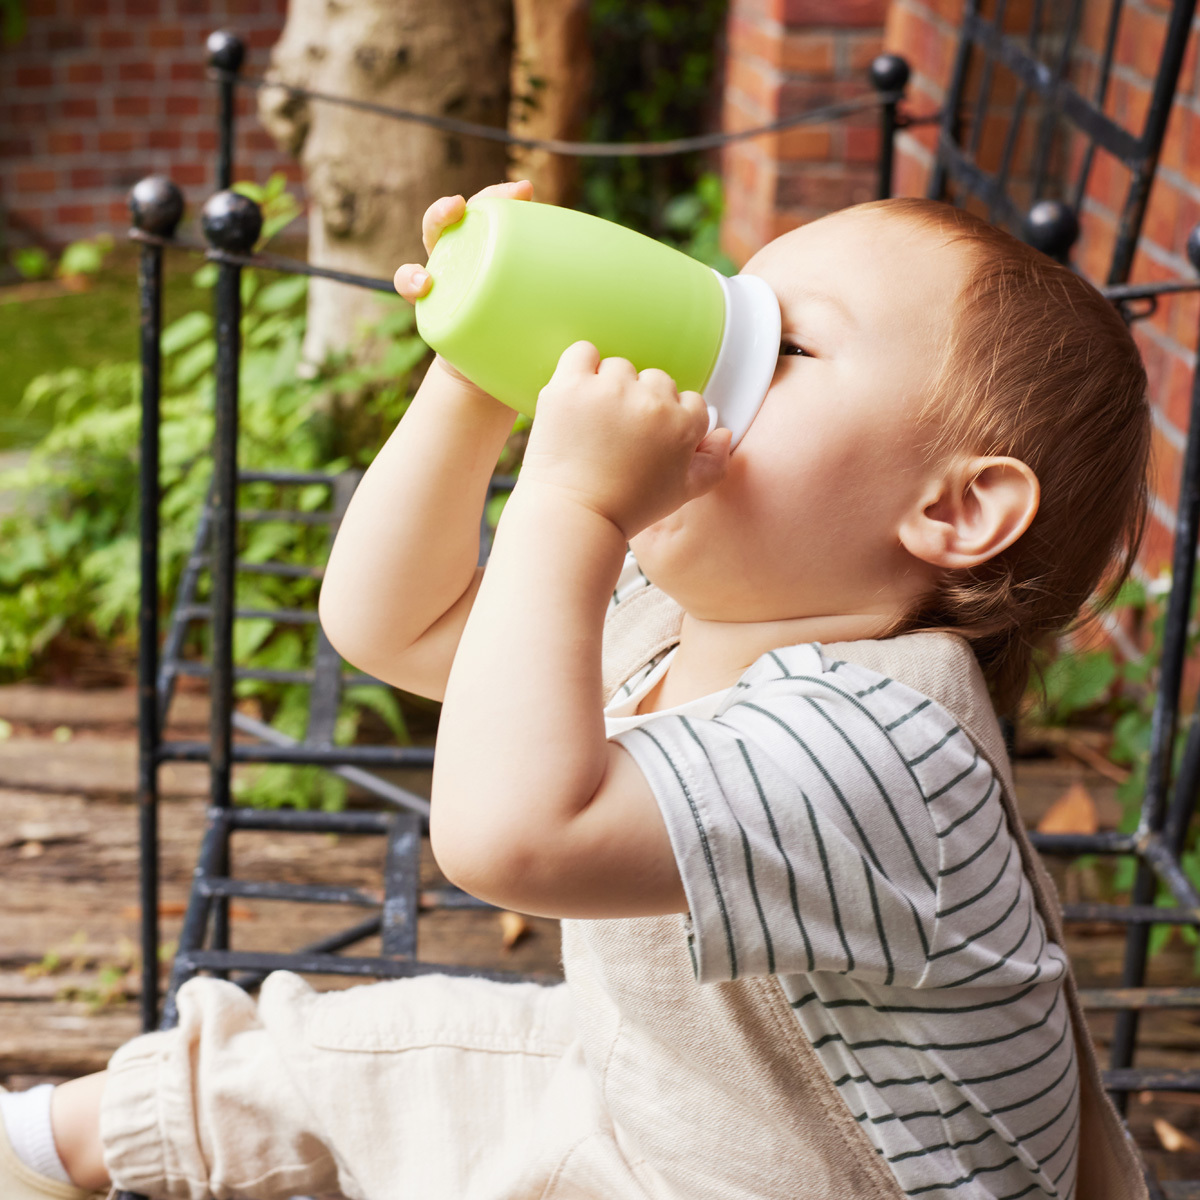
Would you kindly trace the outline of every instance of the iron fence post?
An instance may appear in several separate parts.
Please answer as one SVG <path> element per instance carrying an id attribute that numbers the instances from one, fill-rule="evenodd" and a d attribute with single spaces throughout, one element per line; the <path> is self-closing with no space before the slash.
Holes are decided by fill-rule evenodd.
<path id="1" fill-rule="evenodd" d="M 262 229 L 262 215 L 257 203 L 233 191 L 222 191 L 211 197 L 202 210 L 202 230 L 218 266 L 215 300 L 216 347 L 213 476 L 211 494 L 212 514 L 210 728 L 210 798 L 215 810 L 231 807 L 234 589 L 237 509 L 237 460 L 242 266 L 235 262 L 223 261 L 222 251 L 239 256 L 250 252 Z M 212 941 L 215 949 L 226 949 L 228 944 L 228 899 L 220 896 L 212 909 Z M 227 841 L 214 867 L 219 874 L 229 872 Z"/>
<path id="2" fill-rule="evenodd" d="M 138 750 L 137 792 L 140 852 L 139 882 L 142 971 L 140 1006 L 143 1031 L 154 1030 L 158 1015 L 158 784 L 157 759 L 161 731 L 157 711 L 159 521 L 159 497 L 162 294 L 162 246 L 158 242 L 141 241 L 138 279 L 140 319 L 141 405 L 140 454 L 140 585 L 138 619 Z M 134 230 L 158 238 L 172 239 L 185 207 L 181 192 L 168 178 L 153 175 L 140 181 L 130 192 L 129 205 Z"/>
<path id="3" fill-rule="evenodd" d="M 882 94 L 894 93 L 891 99 L 885 100 L 881 107 L 881 134 L 878 187 L 878 199 L 888 199 L 892 196 L 894 148 L 898 106 L 910 76 L 909 63 L 902 57 L 895 54 L 879 54 L 872 62 L 869 69 L 870 82 L 875 89 Z"/>
<path id="4" fill-rule="evenodd" d="M 209 35 L 206 41 L 208 66 L 216 73 L 218 84 L 218 132 L 219 136 L 216 178 L 217 190 L 227 190 L 232 185 L 235 124 L 235 100 L 236 77 L 244 61 L 245 51 L 244 42 L 231 32 L 219 30 Z"/>

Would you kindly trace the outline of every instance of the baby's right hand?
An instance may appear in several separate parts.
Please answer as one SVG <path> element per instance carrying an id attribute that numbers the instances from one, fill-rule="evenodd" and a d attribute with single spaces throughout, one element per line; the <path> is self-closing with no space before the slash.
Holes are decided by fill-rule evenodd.
<path id="1" fill-rule="evenodd" d="M 431 252 L 442 232 L 449 226 L 460 220 L 465 212 L 466 202 L 461 195 L 440 198 L 428 207 L 422 219 L 422 237 L 427 252 Z M 431 277 L 425 268 L 416 264 L 404 264 L 395 272 L 394 285 L 398 293 L 411 303 L 424 296 L 432 285 Z M 490 185 L 479 192 L 475 196 L 500 196 L 516 199 L 531 200 L 533 192 L 532 183 L 527 180 Z M 435 355 L 434 366 L 460 382 L 475 387 L 461 373 L 440 355 Z"/>
<path id="2" fill-rule="evenodd" d="M 467 201 L 460 195 L 439 198 L 425 212 L 422 221 L 422 236 L 426 251 L 431 252 L 442 232 L 463 217 Z M 398 293 L 411 303 L 426 295 L 433 281 L 425 267 L 409 263 L 401 266 L 395 273 L 394 284 Z M 472 199 L 483 196 L 496 196 L 524 200 L 532 200 L 533 189 L 530 180 L 493 184 L 479 191 Z"/>

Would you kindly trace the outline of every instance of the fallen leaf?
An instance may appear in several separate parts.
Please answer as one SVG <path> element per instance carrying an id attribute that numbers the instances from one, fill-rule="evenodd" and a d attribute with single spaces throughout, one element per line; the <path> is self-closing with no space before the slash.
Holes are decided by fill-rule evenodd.
<path id="1" fill-rule="evenodd" d="M 39 857 L 45 853 L 45 846 L 39 841 L 31 840 L 23 843 L 18 850 L 18 857 L 22 859 L 30 859 Z"/>
<path id="2" fill-rule="evenodd" d="M 1078 781 L 1071 784 L 1062 795 L 1043 815 L 1036 828 L 1039 833 L 1094 834 L 1098 828 L 1098 817 L 1094 799 L 1085 785 Z"/>
<path id="3" fill-rule="evenodd" d="M 0 741 L 8 740 L 12 736 L 13 728 L 10 722 L 0 717 Z"/>
<path id="4" fill-rule="evenodd" d="M 53 741 L 59 744 L 68 742 L 73 738 L 73 731 L 69 726 L 61 725 L 55 728 L 51 735 Z"/>
<path id="5" fill-rule="evenodd" d="M 502 933 L 502 943 L 505 949 L 512 949 L 519 940 L 529 932 L 528 923 L 522 915 L 511 911 L 503 911 L 498 915 Z"/>
<path id="6" fill-rule="evenodd" d="M 187 906 L 184 902 L 168 902 L 161 902 L 158 907 L 158 913 L 160 917 L 177 917 L 185 915 Z M 255 915 L 249 908 L 232 902 L 229 907 L 230 919 L 235 920 L 255 920 Z M 141 906 L 132 905 L 123 907 L 121 911 L 122 918 L 136 921 L 141 919 Z"/>
<path id="7" fill-rule="evenodd" d="M 1180 1130 L 1162 1118 L 1155 1118 L 1152 1123 L 1154 1131 L 1164 1149 L 1171 1152 L 1185 1151 L 1192 1152 L 1200 1151 L 1200 1142 Z"/>

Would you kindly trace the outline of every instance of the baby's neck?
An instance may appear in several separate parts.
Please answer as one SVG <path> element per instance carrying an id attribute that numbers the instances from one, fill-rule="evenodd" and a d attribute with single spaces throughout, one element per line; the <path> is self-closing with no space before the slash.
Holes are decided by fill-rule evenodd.
<path id="1" fill-rule="evenodd" d="M 639 704 L 637 710 L 641 714 L 665 710 L 731 687 L 760 656 L 777 647 L 813 642 L 830 643 L 880 637 L 895 618 L 878 614 L 840 614 L 767 622 L 726 622 L 701 620 L 684 612 L 678 647 L 666 672 Z"/>

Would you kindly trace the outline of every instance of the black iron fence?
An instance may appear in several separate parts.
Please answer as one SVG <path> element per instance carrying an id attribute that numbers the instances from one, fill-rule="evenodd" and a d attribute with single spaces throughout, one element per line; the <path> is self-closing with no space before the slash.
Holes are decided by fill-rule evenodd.
<path id="1" fill-rule="evenodd" d="M 481 906 L 452 886 L 422 893 L 417 882 L 420 842 L 429 802 L 376 773 L 389 767 L 431 768 L 432 748 L 334 745 L 333 728 L 344 684 L 380 682 L 348 671 L 319 629 L 312 666 L 300 671 L 252 671 L 233 662 L 233 624 L 244 619 L 314 624 L 315 612 L 246 610 L 235 604 L 235 579 L 243 572 L 320 577 L 321 565 L 241 562 L 237 555 L 239 524 L 264 519 L 323 523 L 333 537 L 356 482 L 356 475 L 238 470 L 238 439 L 241 273 L 246 267 L 319 277 L 390 293 L 391 281 L 337 271 L 254 250 L 263 222 L 256 203 L 229 189 L 233 178 L 235 89 L 271 83 L 242 75 L 243 49 L 236 37 L 221 32 L 208 39 L 209 65 L 220 96 L 216 189 L 201 213 L 202 243 L 177 236 L 184 207 L 180 190 L 161 176 L 145 179 L 131 192 L 132 238 L 140 244 L 142 403 L 138 798 L 141 836 L 142 1018 L 146 1029 L 174 1024 L 174 995 L 183 981 L 200 971 L 226 976 L 249 988 L 277 968 L 375 978 L 473 970 L 422 961 L 418 955 L 418 913 L 434 907 Z M 909 67 L 893 54 L 876 59 L 860 97 L 750 130 L 654 144 L 587 144 L 516 138 L 493 128 L 290 88 L 312 100 L 350 105 L 396 119 L 420 121 L 453 134 L 482 136 L 576 155 L 680 153 L 872 110 L 880 121 L 879 195 L 890 195 L 895 134 L 913 124 L 936 119 L 941 127 L 932 194 L 983 207 L 1044 251 L 1065 260 L 1078 231 L 1076 215 L 1095 146 L 1121 156 L 1133 179 L 1120 220 L 1107 293 L 1129 322 L 1150 315 L 1160 296 L 1200 289 L 1196 278 L 1151 285 L 1125 284 L 1196 0 L 1175 0 L 1150 112 L 1141 131 L 1125 131 L 1102 111 L 1121 0 L 1114 0 L 1108 50 L 1094 95 L 1086 100 L 1065 78 L 1083 0 L 1074 0 L 1054 40 L 1042 39 L 1043 2 L 1036 0 L 1026 36 L 1004 31 L 1005 0 L 969 5 L 944 111 L 917 118 L 903 108 Z M 1200 988 L 1144 988 L 1148 932 L 1156 923 L 1200 927 L 1200 895 L 1180 862 L 1200 783 L 1200 723 L 1192 721 L 1179 770 L 1172 773 L 1200 516 L 1200 378 L 1194 380 L 1148 783 L 1139 828 L 1134 834 L 1034 835 L 1043 854 L 1134 855 L 1139 871 L 1130 904 L 1067 904 L 1068 922 L 1118 922 L 1128 929 L 1121 988 L 1084 990 L 1084 1007 L 1119 1012 L 1107 1085 L 1119 1100 L 1141 1089 L 1200 1092 L 1200 1070 L 1148 1070 L 1133 1066 L 1140 1012 L 1170 1007 L 1200 1009 Z M 159 540 L 162 272 L 166 249 L 200 250 L 216 265 L 213 477 L 165 632 L 160 640 Z M 163 762 L 208 761 L 212 773 L 208 820 L 162 1014 L 154 965 L 158 958 L 158 772 Z M 236 877 L 230 845 L 235 832 L 327 832 L 384 838 L 383 897 L 353 888 L 263 882 Z M 234 763 L 318 764 L 363 787 L 381 803 L 378 811 L 260 811 L 234 807 L 230 783 Z M 353 905 L 372 914 L 340 932 L 298 949 L 272 953 L 237 950 L 230 945 L 229 902 L 234 896 Z M 234 708 L 234 684 L 245 677 L 308 685 L 309 713 L 306 737 L 293 739 Z M 1009 134 L 997 164 L 976 159 L 991 80 L 1004 69 L 1020 81 L 1012 119 L 1038 121 L 1034 158 L 1022 168 L 1014 155 L 1018 134 Z M 208 678 L 212 718 L 207 742 L 171 741 L 162 736 L 175 683 L 184 674 Z M 239 487 L 251 484 L 321 485 L 329 498 L 321 513 L 239 508 Z M 1051 167 L 1064 120 L 1088 142 L 1080 175 L 1071 187 Z M 211 654 L 203 663 L 184 656 L 185 632 L 198 622 L 208 626 Z M 1159 1185 L 1150 1179 L 1152 1196 L 1200 1196 L 1200 1183 Z M 378 955 L 342 953 L 376 935 L 382 940 Z M 1188 241 L 1189 262 L 1200 273 L 1200 227 Z M 515 480 L 497 475 L 489 496 L 510 490 Z M 1160 884 L 1174 899 L 1175 907 L 1154 906 Z M 490 529 L 481 519 L 480 562 L 486 558 Z"/>

